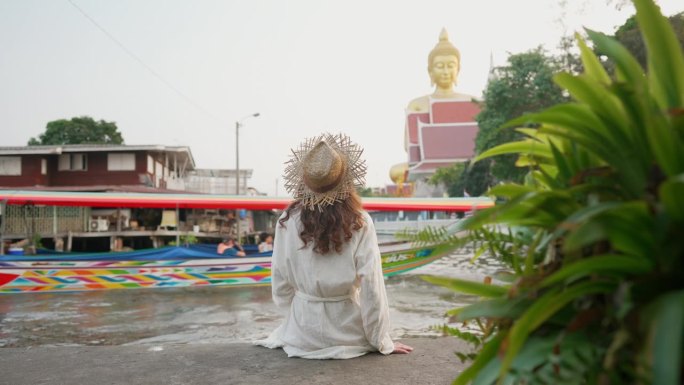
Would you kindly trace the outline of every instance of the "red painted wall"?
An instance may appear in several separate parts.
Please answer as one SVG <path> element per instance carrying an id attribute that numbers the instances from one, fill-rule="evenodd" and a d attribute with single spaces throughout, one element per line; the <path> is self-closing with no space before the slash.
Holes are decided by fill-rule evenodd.
<path id="1" fill-rule="evenodd" d="M 41 155 L 23 155 L 21 163 L 21 168 L 22 176 L 16 176 L 0 175 L 0 186 L 11 187 L 31 186 L 42 185 L 48 185 L 49 179 L 47 175 L 41 175 L 41 159 L 46 158 L 47 160 L 47 156 Z"/>
<path id="2" fill-rule="evenodd" d="M 88 152 L 87 155 L 87 170 L 80 171 L 62 170 L 58 170 L 58 157 L 54 156 L 51 172 L 51 186 L 84 186 L 107 185 L 140 185 L 139 170 L 129 171 L 107 171 L 107 153 Z M 136 167 L 138 164 L 138 157 L 144 157 L 143 153 L 136 153 Z"/>
<path id="3" fill-rule="evenodd" d="M 135 152 L 135 171 L 107 171 L 107 152 L 86 152 L 87 158 L 87 169 L 82 171 L 58 170 L 59 155 L 22 155 L 22 176 L 0 176 L 0 187 L 66 186 L 128 185 L 145 185 L 145 180 L 154 181 L 154 176 L 147 173 L 147 152 Z M 41 175 L 41 161 L 44 157 L 47 161 L 47 175 Z M 162 156 L 152 153 L 153 158 L 162 162 Z"/>

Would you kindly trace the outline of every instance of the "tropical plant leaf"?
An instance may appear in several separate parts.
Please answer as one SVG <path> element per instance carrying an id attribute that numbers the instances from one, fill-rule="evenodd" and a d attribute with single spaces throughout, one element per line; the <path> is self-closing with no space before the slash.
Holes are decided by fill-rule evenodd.
<path id="1" fill-rule="evenodd" d="M 652 356 L 649 360 L 653 367 L 653 384 L 678 385 L 682 383 L 681 373 L 684 347 L 684 290 L 666 294 L 658 299 L 652 314 L 651 333 L 652 337 L 651 344 Z"/>
<path id="2" fill-rule="evenodd" d="M 507 334 L 499 332 L 493 338 L 486 343 L 481 350 L 472 364 L 467 368 L 453 381 L 452 385 L 466 385 L 477 376 L 484 367 L 489 364 L 490 361 L 495 358 L 498 351 L 506 335 Z"/>
<path id="3" fill-rule="evenodd" d="M 520 153 L 525 154 L 532 155 L 536 157 L 551 158 L 552 154 L 547 145 L 536 140 L 532 139 L 527 139 L 527 140 L 505 143 L 483 152 L 474 158 L 472 162 L 474 163 L 483 159 L 484 159 L 499 155 L 512 154 Z"/>
<path id="4" fill-rule="evenodd" d="M 571 287 L 564 291 L 551 290 L 536 300 L 518 320 L 514 324 L 509 333 L 507 347 L 500 371 L 501 376 L 506 374 L 517 354 L 524 345 L 530 333 L 536 329 L 544 322 L 562 308 L 572 301 L 587 295 L 608 292 L 615 288 L 615 284 L 603 282 L 584 282 Z"/>
<path id="5" fill-rule="evenodd" d="M 615 39 L 609 37 L 604 34 L 588 29 L 584 29 L 594 44 L 597 50 L 613 60 L 615 63 L 620 76 L 625 83 L 629 84 L 636 89 L 640 90 L 645 88 L 646 77 L 643 70 L 637 61 L 629 51 Z"/>
<path id="6" fill-rule="evenodd" d="M 627 132 L 633 144 L 641 144 L 649 142 L 648 127 L 636 122 L 643 122 L 649 120 L 648 116 L 653 113 L 652 106 L 655 102 L 648 97 L 648 92 L 644 85 L 636 86 L 631 84 L 621 83 L 615 83 L 610 86 L 610 90 L 619 98 L 628 116 L 630 123 Z M 639 167 L 638 172 L 645 173 L 648 169 L 647 165 L 652 164 L 653 154 L 650 146 L 642 145 L 634 145 L 625 151 L 625 155 L 635 157 L 634 165 Z"/>
<path id="7" fill-rule="evenodd" d="M 658 93 L 657 97 L 661 104 L 661 110 L 667 110 L 674 108 L 680 108 L 684 106 L 684 55 L 674 32 L 667 19 L 661 14 L 657 5 L 652 0 L 633 0 L 636 10 L 636 17 L 642 32 L 647 51 L 649 73 L 654 79 L 651 85 Z"/>
<path id="8" fill-rule="evenodd" d="M 567 230 L 567 235 L 563 247 L 566 252 L 572 252 L 604 239 L 610 241 L 614 249 L 632 255 L 644 255 L 654 248 L 650 229 L 653 228 L 653 220 L 649 217 L 647 206 L 642 202 L 607 202 L 589 206 L 576 212 L 560 225 L 557 235 Z"/>
<path id="9" fill-rule="evenodd" d="M 532 186 L 528 186 L 515 184 L 504 184 L 493 187 L 488 191 L 489 195 L 507 199 L 514 199 L 520 196 L 525 194 L 534 192 L 535 190 Z"/>
<path id="10" fill-rule="evenodd" d="M 557 167 L 559 176 L 561 180 L 565 181 L 569 181 L 577 168 L 571 166 L 570 162 L 566 156 L 562 153 L 557 146 L 550 142 L 550 148 L 553 155 L 553 158 Z M 559 186 L 560 187 L 567 187 L 567 185 Z"/>
<path id="11" fill-rule="evenodd" d="M 531 300 L 526 298 L 518 298 L 514 299 L 502 298 L 496 298 L 485 301 L 478 302 L 473 304 L 450 311 L 447 314 L 451 316 L 456 316 L 456 321 L 460 322 L 482 317 L 487 318 L 517 318 L 525 309 L 530 304 Z"/>
<path id="12" fill-rule="evenodd" d="M 531 337 L 514 361 L 509 372 L 503 377 L 499 377 L 501 361 L 498 357 L 493 358 L 473 381 L 473 385 L 489 385 L 495 383 L 499 376 L 498 383 L 509 384 L 570 384 L 585 383 L 584 379 L 594 370 L 595 364 L 599 351 L 594 345 L 594 340 L 582 333 L 573 333 L 569 335 L 563 335 L 559 332 L 558 338 L 551 338 Z"/>
<path id="13" fill-rule="evenodd" d="M 558 73 L 554 79 L 559 85 L 568 90 L 575 99 L 588 105 L 591 109 L 603 122 L 605 126 L 610 129 L 606 132 L 609 134 L 613 144 L 620 146 L 627 146 L 630 144 L 628 138 L 625 134 L 624 129 L 628 124 L 626 113 L 616 96 L 609 92 L 608 88 L 592 79 L 586 75 L 579 75 L 575 76 L 565 73 Z"/>
<path id="14" fill-rule="evenodd" d="M 477 346 L 482 345 L 484 338 L 481 334 L 477 333 L 478 334 L 445 325 L 441 325 L 439 326 L 433 326 L 432 329 L 434 330 L 441 331 L 443 335 L 454 336 L 470 344 Z"/>
<path id="15" fill-rule="evenodd" d="M 491 284 L 487 284 L 466 280 L 453 278 L 443 277 L 425 275 L 420 278 L 430 283 L 448 288 L 459 292 L 491 298 L 497 298 L 495 297 L 505 296 L 508 290 L 503 287 Z"/>
<path id="16" fill-rule="evenodd" d="M 620 154 L 621 148 L 611 140 L 608 127 L 588 107 L 572 103 L 553 107 L 534 115 L 535 119 L 539 122 L 543 122 L 539 129 L 543 133 L 563 138 L 571 142 L 578 144 L 590 151 L 594 157 L 601 159 L 605 162 L 613 164 L 619 164 L 621 160 Z"/>
<path id="17" fill-rule="evenodd" d="M 649 128 L 646 132 L 650 147 L 661 169 L 669 176 L 673 176 L 684 172 L 684 152 L 681 151 L 682 145 L 682 140 L 678 133 L 671 128 L 670 121 L 662 114 L 645 114 L 643 123 Z"/>
<path id="18" fill-rule="evenodd" d="M 684 174 L 680 174 L 675 177 L 670 178 L 660 186 L 659 196 L 664 206 L 666 213 L 675 220 L 680 222 L 684 222 Z"/>
<path id="19" fill-rule="evenodd" d="M 601 83 L 606 84 L 610 84 L 610 78 L 602 65 L 592 50 L 587 46 L 585 41 L 579 33 L 575 33 L 575 38 L 580 49 L 581 59 L 585 72 L 588 76 Z"/>
<path id="20" fill-rule="evenodd" d="M 635 258 L 630 256 L 610 255 L 605 255 L 601 256 L 595 256 L 569 264 L 546 278 L 540 284 L 541 287 L 547 287 L 557 283 L 580 279 L 594 274 L 598 274 L 606 272 L 614 273 L 635 274 L 647 274 L 652 270 L 653 266 L 652 262 L 646 259 Z"/>

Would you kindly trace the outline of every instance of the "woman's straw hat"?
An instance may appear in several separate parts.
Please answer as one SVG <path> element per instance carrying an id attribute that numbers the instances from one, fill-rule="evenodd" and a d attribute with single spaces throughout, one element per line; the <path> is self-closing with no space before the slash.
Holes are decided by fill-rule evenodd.
<path id="1" fill-rule="evenodd" d="M 345 199 L 355 190 L 364 186 L 366 170 L 365 160 L 361 160 L 362 149 L 356 144 L 352 143 L 348 136 L 341 134 L 334 135 L 328 133 L 312 138 L 306 139 L 297 149 L 293 149 L 291 158 L 286 164 L 284 176 L 286 189 L 308 209 L 319 209 Z"/>

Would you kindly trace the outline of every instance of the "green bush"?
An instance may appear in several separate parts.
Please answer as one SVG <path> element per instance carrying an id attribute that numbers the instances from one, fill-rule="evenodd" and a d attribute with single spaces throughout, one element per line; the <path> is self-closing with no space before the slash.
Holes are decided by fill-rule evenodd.
<path id="1" fill-rule="evenodd" d="M 192 234 L 187 234 L 185 235 L 180 235 L 179 240 L 179 245 L 176 244 L 176 241 L 173 241 L 169 242 L 169 246 L 187 246 L 193 244 L 197 244 L 198 240 L 196 236 Z"/>
<path id="2" fill-rule="evenodd" d="M 584 69 L 582 75 L 558 74 L 554 80 L 575 100 L 508 123 L 509 127 L 524 125 L 534 128 L 518 129 L 526 139 L 504 144 L 481 154 L 476 160 L 504 154 L 518 154 L 517 164 L 531 169 L 525 183 L 496 186 L 489 192 L 505 202 L 461 222 L 461 229 L 470 230 L 468 240 L 506 262 L 510 269 L 504 283 L 494 285 L 440 277 L 425 277 L 432 282 L 483 297 L 480 302 L 449 312 L 457 321 L 477 322 L 483 332 L 475 344 L 479 350 L 470 366 L 455 380 L 454 384 L 529 383 L 607 383 L 682 384 L 684 335 L 684 55 L 669 24 L 652 0 L 634 0 L 638 20 L 648 52 L 648 74 L 616 40 L 588 29 L 587 33 L 596 48 L 615 63 L 615 74 L 609 76 L 594 53 L 578 37 Z M 454 237 L 447 241 L 461 242 Z"/>

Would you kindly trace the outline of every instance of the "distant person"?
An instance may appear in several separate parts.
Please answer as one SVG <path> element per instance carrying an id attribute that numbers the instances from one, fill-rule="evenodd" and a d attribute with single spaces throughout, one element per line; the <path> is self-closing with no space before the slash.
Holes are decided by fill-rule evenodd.
<path id="1" fill-rule="evenodd" d="M 226 215 L 226 219 L 225 219 L 229 234 L 230 233 L 237 233 L 236 226 L 237 226 L 237 222 L 235 214 L 233 211 L 229 211 Z"/>
<path id="2" fill-rule="evenodd" d="M 266 233 L 262 233 L 260 236 L 261 242 L 258 246 L 258 250 L 260 254 L 265 252 L 272 251 L 273 249 L 273 236 L 270 234 Z"/>
<path id="3" fill-rule="evenodd" d="M 247 255 L 238 244 L 236 244 L 233 238 L 230 237 L 225 239 L 220 243 L 218 244 L 217 249 L 217 253 L 221 255 L 225 255 L 232 256 L 243 257 Z"/>
<path id="4" fill-rule="evenodd" d="M 285 184 L 295 199 L 281 216 L 276 227 L 272 264 L 272 293 L 275 304 L 286 312 L 284 321 L 268 338 L 254 343 L 271 348 L 283 348 L 289 357 L 299 357 L 313 359 L 348 359 L 376 351 L 384 354 L 412 352 L 413 348 L 398 342 L 393 342 L 390 336 L 389 311 L 377 238 L 372 219 L 363 209 L 355 188 L 363 186 L 366 167 L 360 156 L 363 150 L 345 136 L 326 134 L 306 141 L 295 150 L 285 170 Z"/>

